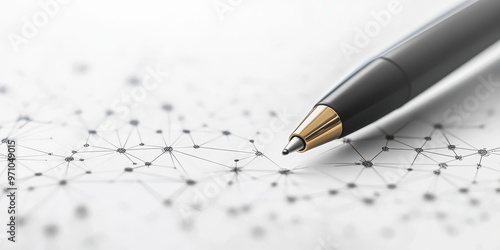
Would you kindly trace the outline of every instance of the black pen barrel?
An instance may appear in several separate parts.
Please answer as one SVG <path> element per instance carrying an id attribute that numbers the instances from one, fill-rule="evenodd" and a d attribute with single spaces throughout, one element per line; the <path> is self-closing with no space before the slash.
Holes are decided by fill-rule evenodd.
<path id="1" fill-rule="evenodd" d="M 385 54 L 383 57 L 397 64 L 401 69 L 407 75 L 411 82 L 411 97 L 414 97 L 445 77 L 480 53 L 500 39 L 500 0 L 480 0 L 432 27 Z"/>
<path id="2" fill-rule="evenodd" d="M 375 121 L 401 106 L 457 69 L 500 39 L 500 0 L 479 0 L 448 18 L 422 32 L 371 62 L 347 79 L 321 100 L 317 105 L 325 105 L 335 110 L 341 119 L 343 129 L 341 137 L 345 136 Z"/>
<path id="3" fill-rule="evenodd" d="M 339 116 L 342 122 L 343 128 L 341 138 L 373 122 L 392 111 L 405 104 L 410 99 L 410 89 L 409 81 L 405 74 L 393 63 L 380 57 L 364 67 L 320 101 L 317 105 L 325 105 L 331 107 Z"/>

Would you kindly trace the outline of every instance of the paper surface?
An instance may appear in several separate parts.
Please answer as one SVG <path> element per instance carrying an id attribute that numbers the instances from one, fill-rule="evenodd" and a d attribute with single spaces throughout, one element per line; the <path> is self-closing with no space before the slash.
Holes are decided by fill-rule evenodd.
<path id="1" fill-rule="evenodd" d="M 8 141 L 16 142 L 16 243 L 9 242 L 7 233 L 0 233 L 1 249 L 376 249 L 497 249 L 500 245 L 498 238 L 500 194 L 499 66 L 497 45 L 408 105 L 353 135 L 330 143 L 305 154 L 280 155 L 289 135 L 317 100 L 354 68 L 376 52 L 457 3 L 453 0 L 440 3 L 405 1 L 354 1 L 348 4 L 313 2 L 309 3 L 277 1 L 262 3 L 243 1 L 222 12 L 218 0 L 208 4 L 190 0 L 182 3 L 146 1 L 142 3 L 113 1 L 104 3 L 70 1 L 51 9 L 55 14 L 24 43 L 13 46 L 7 35 L 23 33 L 23 16 L 31 20 L 43 9 L 38 3 L 29 4 L 2 3 L 16 12 L 0 11 L 13 22 L 1 24 L 7 38 L 1 43 L 8 53 L 0 62 L 4 69 L 0 80 L 1 150 L 0 185 L 8 188 Z M 354 46 L 358 29 L 363 29 L 376 21 L 381 29 L 356 53 L 349 56 L 341 49 L 345 44 Z M 2 226 L 8 223 L 9 190 L 0 196 Z M 398 11 L 381 21 L 374 15 L 392 8 Z"/>

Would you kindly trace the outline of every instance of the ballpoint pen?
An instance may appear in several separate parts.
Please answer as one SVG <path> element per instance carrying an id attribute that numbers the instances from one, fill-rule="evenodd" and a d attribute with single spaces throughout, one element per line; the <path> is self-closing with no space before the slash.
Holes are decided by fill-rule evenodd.
<path id="1" fill-rule="evenodd" d="M 390 49 L 364 66 L 345 80 L 319 101 L 293 133 L 289 136 L 289 142 L 281 153 L 285 155 L 295 151 L 303 152 L 338 138 L 343 137 L 375 121 L 401 106 L 464 64 L 500 39 L 500 0 L 480 0 L 468 4 L 436 24 L 430 25 L 421 31 Z"/>

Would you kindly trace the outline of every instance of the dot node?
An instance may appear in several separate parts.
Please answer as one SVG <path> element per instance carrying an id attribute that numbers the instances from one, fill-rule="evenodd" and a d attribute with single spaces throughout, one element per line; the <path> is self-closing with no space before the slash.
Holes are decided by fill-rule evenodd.
<path id="1" fill-rule="evenodd" d="M 429 201 L 434 201 L 436 198 L 437 197 L 433 194 L 429 193 L 425 193 L 424 196 L 424 200 Z"/>
<path id="2" fill-rule="evenodd" d="M 81 219 L 86 218 L 88 215 L 88 210 L 85 206 L 81 205 L 77 207 L 75 212 L 77 217 Z"/>
<path id="3" fill-rule="evenodd" d="M 288 169 L 281 169 L 277 172 L 283 175 L 287 175 L 292 174 L 292 171 Z"/>
<path id="4" fill-rule="evenodd" d="M 234 167 L 229 171 L 231 172 L 238 173 L 242 171 L 243 170 L 239 167 Z"/>
<path id="5" fill-rule="evenodd" d="M 474 198 L 470 199 L 470 205 L 473 206 L 478 206 L 480 203 L 481 202 L 477 199 Z"/>
<path id="6" fill-rule="evenodd" d="M 370 161 L 363 161 L 362 164 L 365 168 L 371 168 L 373 165 L 374 164 Z"/>
<path id="7" fill-rule="evenodd" d="M 44 228 L 44 232 L 46 237 L 49 238 L 55 237 L 58 233 L 58 231 L 59 231 L 57 226 L 55 225 L 49 225 Z"/>
<path id="8" fill-rule="evenodd" d="M 164 205 L 168 207 L 170 207 L 171 206 L 173 202 L 169 199 L 165 199 L 163 202 L 163 206 Z"/>
<path id="9" fill-rule="evenodd" d="M 164 104 L 163 106 L 162 104 L 162 109 L 166 111 L 172 111 L 173 110 L 173 106 L 170 104 Z"/>
<path id="10" fill-rule="evenodd" d="M 334 196 L 338 194 L 338 190 L 332 189 L 327 191 L 329 192 L 328 193 L 330 196 Z"/>
<path id="11" fill-rule="evenodd" d="M 487 150 L 483 149 L 482 149 L 478 151 L 478 154 L 482 156 L 487 156 L 489 152 Z"/>
<path id="12" fill-rule="evenodd" d="M 367 205 L 373 205 L 375 201 L 374 200 L 373 198 L 365 198 L 361 201 Z"/>

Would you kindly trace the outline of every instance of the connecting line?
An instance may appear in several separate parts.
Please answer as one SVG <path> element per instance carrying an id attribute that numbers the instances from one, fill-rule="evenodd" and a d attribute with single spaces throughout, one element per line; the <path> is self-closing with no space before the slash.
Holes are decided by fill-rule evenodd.
<path id="1" fill-rule="evenodd" d="M 227 168 L 231 168 L 231 167 L 217 162 L 206 159 L 190 154 L 186 153 L 176 150 L 173 151 L 177 153 L 178 153 L 191 157 L 205 161 L 221 166 L 223 166 Z"/>
<path id="2" fill-rule="evenodd" d="M 182 164 L 173 153 L 174 152 L 169 152 L 170 155 L 172 159 L 172 162 L 175 159 L 180 166 L 185 175 L 189 178 L 191 178 Z M 174 164 L 175 167 L 175 163 L 173 162 Z"/>
<path id="3" fill-rule="evenodd" d="M 103 140 L 117 149 L 118 147 L 119 149 L 119 147 L 110 142 L 101 136 L 97 134 L 96 135 L 96 136 Z"/>
<path id="4" fill-rule="evenodd" d="M 349 144 L 356 152 L 363 160 L 363 161 L 367 161 L 366 160 L 357 149 L 353 146 L 351 142 L 349 142 Z"/>
<path id="5" fill-rule="evenodd" d="M 174 211 L 179 208 L 172 203 L 184 204 L 184 200 L 192 200 L 190 195 L 196 196 L 217 185 L 218 192 L 227 192 L 234 196 L 234 207 L 246 205 L 256 206 L 260 202 L 272 203 L 281 197 L 285 205 L 299 202 L 308 203 L 312 197 L 328 196 L 327 200 L 333 209 L 338 209 L 345 200 L 353 207 L 360 203 L 367 205 L 376 205 L 376 199 L 391 192 L 407 200 L 414 195 L 400 195 L 412 192 L 425 193 L 427 202 L 452 193 L 474 197 L 473 191 L 497 193 L 498 180 L 494 178 L 500 171 L 495 164 L 500 152 L 500 146 L 480 152 L 462 139 L 441 129 L 433 129 L 428 137 L 408 135 L 391 135 L 379 128 L 386 136 L 369 137 L 361 140 L 347 140 L 326 151 L 334 157 L 341 156 L 341 160 L 322 160 L 290 162 L 259 150 L 261 146 L 253 140 L 234 134 L 232 130 L 218 130 L 208 126 L 195 130 L 186 130 L 172 131 L 171 112 L 167 112 L 168 128 L 160 125 L 161 130 L 155 130 L 132 124 L 104 133 L 84 130 L 80 137 L 68 138 L 25 139 L 28 143 L 19 146 L 26 154 L 16 158 L 23 172 L 17 180 L 23 187 L 22 192 L 32 192 L 30 198 L 45 198 L 40 201 L 34 200 L 26 204 L 33 217 L 33 210 L 45 206 L 66 195 L 71 197 L 81 192 L 90 192 L 118 184 L 129 185 L 139 184 L 148 194 L 139 191 L 139 195 L 150 195 Z M 32 134 L 31 126 L 18 121 L 14 128 L 2 127 L 0 131 L 19 135 Z M 49 191 L 51 197 L 35 196 L 40 191 Z M 1 161 L 7 159 L 6 152 L 0 152 Z M 443 132 L 443 139 L 430 142 Z M 48 151 L 50 145 L 56 148 L 55 154 Z M 244 189 L 253 192 L 249 200 Z M 67 146 L 76 143 L 81 143 L 79 139 L 86 144 L 75 146 Z M 419 185 L 412 190 L 405 184 Z M 45 129 L 35 124 L 37 131 Z M 95 145 L 87 144 L 99 138 Z M 135 199 L 133 192 L 127 199 Z M 157 212 L 155 206 L 150 207 L 153 212 Z M 455 141 L 463 147 L 452 145 Z M 397 133 L 407 126 L 399 127 Z M 66 146 L 63 141 L 72 141 Z M 141 144 L 134 146 L 138 139 Z M 432 129 L 424 128 L 426 133 Z"/>
<path id="6" fill-rule="evenodd" d="M 122 148 L 126 148 L 126 145 L 128 142 L 134 129 L 134 127 L 131 127 L 131 128 L 127 136 L 123 146 L 122 147 Z"/>
<path id="7" fill-rule="evenodd" d="M 140 132 L 138 127 L 136 127 L 137 134 L 139 139 L 140 143 L 143 143 L 143 140 Z"/>
<path id="8" fill-rule="evenodd" d="M 120 146 L 120 148 L 124 148 L 122 145 L 122 143 L 119 135 L 118 130 L 115 130 L 116 135 Z"/>

